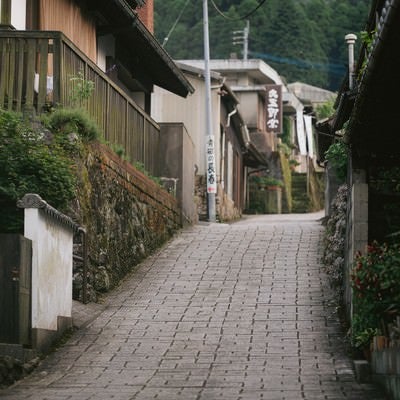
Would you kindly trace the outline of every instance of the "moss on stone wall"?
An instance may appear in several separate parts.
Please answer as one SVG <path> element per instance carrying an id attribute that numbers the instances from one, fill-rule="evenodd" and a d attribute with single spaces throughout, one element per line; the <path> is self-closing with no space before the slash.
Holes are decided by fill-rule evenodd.
<path id="1" fill-rule="evenodd" d="M 87 229 L 89 253 L 90 269 L 88 278 L 91 286 L 92 300 L 97 292 L 104 292 L 117 285 L 119 281 L 141 261 L 172 236 L 180 226 L 180 213 L 175 199 L 150 179 L 131 165 L 121 159 L 108 148 L 99 144 L 92 144 L 87 147 L 83 158 L 77 160 L 78 170 L 79 187 L 76 200 L 73 205 L 73 211 L 75 218 Z M 80 297 L 81 279 L 78 274 L 75 278 L 76 286 L 74 292 Z"/>
<path id="2" fill-rule="evenodd" d="M 280 150 L 279 153 L 280 162 L 282 177 L 284 184 L 282 200 L 282 212 L 286 213 L 290 213 L 292 210 L 292 179 L 290 167 L 289 160 L 287 156 L 284 151 Z"/>
<path id="3" fill-rule="evenodd" d="M 314 167 L 313 162 L 309 159 L 309 181 L 310 179 L 309 186 L 310 208 L 310 212 L 322 210 L 324 207 L 324 185 L 323 172 L 317 172 Z"/>

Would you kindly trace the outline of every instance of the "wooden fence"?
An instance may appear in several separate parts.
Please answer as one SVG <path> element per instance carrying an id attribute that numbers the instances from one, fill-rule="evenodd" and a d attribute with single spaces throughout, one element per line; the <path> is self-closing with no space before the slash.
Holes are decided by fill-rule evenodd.
<path id="1" fill-rule="evenodd" d="M 51 106 L 58 105 L 69 107 L 77 106 L 73 95 L 76 79 L 81 73 L 84 79 L 94 82 L 94 91 L 87 100 L 81 100 L 79 106 L 85 108 L 89 115 L 97 124 L 102 132 L 106 141 L 113 145 L 121 145 L 130 162 L 140 162 L 149 173 L 157 175 L 157 158 L 161 128 L 141 108 L 84 54 L 67 38 L 60 32 L 40 31 L 0 31 L 0 108 L 18 111 L 35 111 L 40 114 Z"/>

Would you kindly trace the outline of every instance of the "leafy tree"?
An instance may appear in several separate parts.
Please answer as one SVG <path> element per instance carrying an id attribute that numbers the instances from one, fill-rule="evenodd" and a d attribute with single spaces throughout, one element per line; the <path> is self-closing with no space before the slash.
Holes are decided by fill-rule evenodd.
<path id="1" fill-rule="evenodd" d="M 337 90 L 345 74 L 347 61 L 347 48 L 343 37 L 348 33 L 356 33 L 361 31 L 368 16 L 369 0 L 285 0 L 267 0 L 250 18 L 250 33 L 249 44 L 250 58 L 262 58 L 290 81 L 298 80 L 333 90 Z M 155 23 L 156 37 L 162 43 L 178 17 L 182 13 L 181 17 L 172 32 L 165 48 L 176 59 L 203 58 L 203 25 L 202 2 L 191 0 L 155 0 Z M 239 19 L 260 5 L 258 0 L 214 0 L 219 9 L 226 15 L 225 19 L 209 2 L 210 52 L 212 58 L 228 58 L 233 51 L 240 56 L 243 48 L 232 43 L 232 31 L 243 30 L 246 22 Z"/>

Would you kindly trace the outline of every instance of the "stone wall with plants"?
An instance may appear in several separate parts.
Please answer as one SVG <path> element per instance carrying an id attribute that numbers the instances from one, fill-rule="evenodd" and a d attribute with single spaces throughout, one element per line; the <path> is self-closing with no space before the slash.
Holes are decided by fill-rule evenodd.
<path id="1" fill-rule="evenodd" d="M 90 286 L 90 299 L 95 301 L 97 292 L 106 291 L 115 286 L 123 276 L 170 237 L 180 226 L 180 211 L 175 198 L 162 188 L 149 176 L 122 159 L 107 146 L 96 139 L 101 136 L 96 127 L 83 111 L 59 108 L 39 118 L 0 110 L 0 204 L 2 211 L 0 215 L 0 233 L 23 233 L 23 212 L 16 207 L 16 202 L 27 193 L 37 193 L 52 206 L 70 216 L 87 230 L 89 261 L 89 270 L 87 276 Z M 74 298 L 82 298 L 82 272 L 79 266 L 74 275 Z"/>
<path id="2" fill-rule="evenodd" d="M 87 147 L 84 157 L 77 160 L 78 174 L 79 181 L 76 199 L 72 207 L 73 215 L 87 230 L 89 254 L 89 280 L 92 296 L 97 292 L 107 291 L 114 286 L 137 264 L 161 245 L 174 234 L 180 226 L 180 212 L 178 208 L 176 199 L 150 178 L 127 162 L 123 160 L 105 145 L 95 142 Z M 81 272 L 77 271 L 74 281 L 74 292 L 81 297 Z"/>
<path id="3" fill-rule="evenodd" d="M 331 286 L 336 290 L 338 305 L 342 302 L 343 298 L 344 286 L 345 256 L 346 224 L 348 189 L 348 185 L 344 184 L 340 186 L 336 196 L 332 204 L 332 213 L 327 221 L 326 226 L 324 242 L 324 248 L 323 261 L 330 280 Z"/>

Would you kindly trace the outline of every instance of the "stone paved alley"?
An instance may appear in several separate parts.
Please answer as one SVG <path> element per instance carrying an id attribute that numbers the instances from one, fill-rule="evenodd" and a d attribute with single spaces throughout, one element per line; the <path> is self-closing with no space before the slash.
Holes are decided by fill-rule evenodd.
<path id="1" fill-rule="evenodd" d="M 48 357 L 30 377 L 0 393 L 0 398 L 10 400 L 62 400 L 111 399 L 214 400 L 262 399 L 273 400 L 325 399 L 380 400 L 384 398 L 373 386 L 355 383 L 351 361 L 345 353 L 342 334 L 325 276 L 319 263 L 323 230 L 318 220 L 323 214 L 250 216 L 234 224 L 201 224 L 183 231 L 154 256 L 148 259 L 107 298 L 107 306 L 97 318 L 77 331 L 66 345 Z"/>

